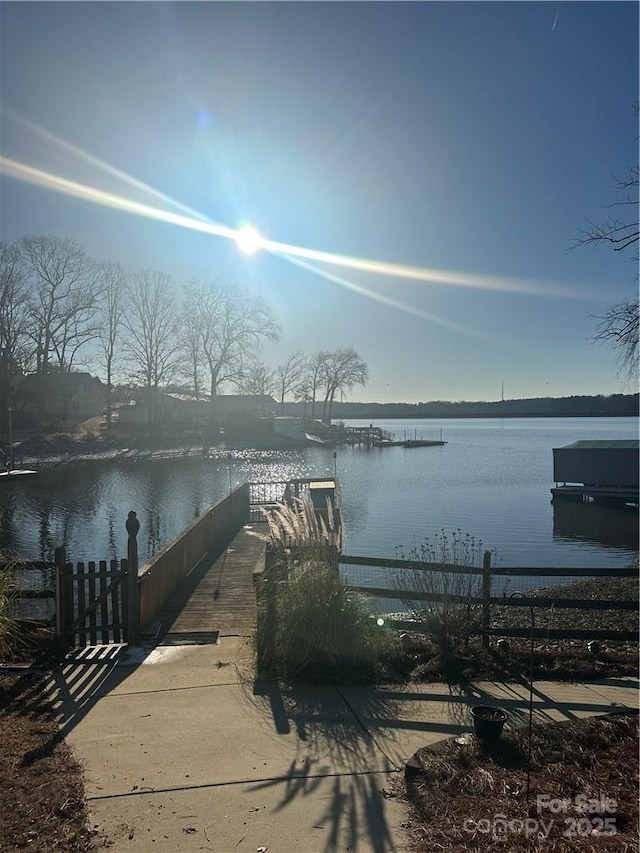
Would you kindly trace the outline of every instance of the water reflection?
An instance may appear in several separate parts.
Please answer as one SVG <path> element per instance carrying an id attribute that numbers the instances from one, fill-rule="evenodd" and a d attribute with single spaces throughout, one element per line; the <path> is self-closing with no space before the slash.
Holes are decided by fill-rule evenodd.
<path id="1" fill-rule="evenodd" d="M 637 509 L 618 509 L 594 504 L 560 500 L 555 500 L 553 506 L 553 539 L 596 542 L 612 548 L 634 550 L 638 545 L 639 524 Z"/>
<path id="2" fill-rule="evenodd" d="M 72 561 L 116 559 L 126 554 L 126 513 L 134 509 L 140 521 L 139 550 L 142 561 L 152 555 L 202 512 L 241 483 L 333 475 L 335 465 L 342 486 L 348 554 L 394 557 L 399 544 L 407 549 L 442 530 L 467 532 L 497 551 L 503 565 L 556 566 L 604 566 L 627 565 L 637 549 L 637 522 L 630 513 L 617 520 L 614 509 L 587 506 L 551 504 L 552 448 L 586 437 L 623 438 L 637 435 L 637 419 L 577 419 L 504 422 L 487 420 L 445 423 L 446 447 L 414 449 L 339 448 L 334 463 L 333 448 L 311 447 L 291 451 L 273 450 L 217 451 L 206 456 L 159 459 L 110 459 L 41 469 L 40 477 L 4 485 L 0 495 L 0 545 L 30 558 L 50 560 L 56 546 L 64 544 Z M 417 422 L 418 433 L 431 434 L 439 428 L 439 422 Z M 380 422 L 381 427 L 398 431 L 404 425 Z M 606 518 L 602 525 L 590 511 L 596 509 Z M 415 421 L 407 424 L 413 434 Z"/>

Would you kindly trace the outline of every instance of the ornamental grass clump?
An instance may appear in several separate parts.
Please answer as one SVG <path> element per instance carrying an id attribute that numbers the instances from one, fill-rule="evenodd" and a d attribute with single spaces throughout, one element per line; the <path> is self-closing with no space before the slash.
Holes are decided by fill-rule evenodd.
<path id="1" fill-rule="evenodd" d="M 16 589 L 13 571 L 13 563 L 6 556 L 0 553 L 0 658 L 4 658 L 11 653 L 19 638 L 18 622 L 15 613 L 15 597 Z"/>
<path id="2" fill-rule="evenodd" d="M 310 561 L 298 566 L 287 582 L 280 585 L 277 593 L 275 636 L 275 667 L 277 672 L 285 677 L 316 681 L 332 680 L 359 681 L 372 676 L 377 662 L 384 656 L 388 646 L 386 634 L 372 617 L 363 598 L 349 590 L 330 565 Z"/>
<path id="3" fill-rule="evenodd" d="M 363 597 L 349 589 L 339 576 L 337 563 L 339 535 L 329 501 L 326 520 L 317 513 L 310 499 L 305 495 L 291 505 L 283 504 L 265 512 L 270 530 L 266 575 L 263 585 L 257 641 L 259 666 L 270 675 L 309 681 L 339 681 L 354 682 L 370 679 L 375 672 L 376 664 L 386 657 L 392 646 L 388 633 L 378 625 L 372 616 Z"/>

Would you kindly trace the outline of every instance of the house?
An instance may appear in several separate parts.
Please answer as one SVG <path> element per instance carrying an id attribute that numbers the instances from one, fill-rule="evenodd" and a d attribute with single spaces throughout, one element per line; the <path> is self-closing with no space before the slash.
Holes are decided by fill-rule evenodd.
<path id="1" fill-rule="evenodd" d="M 218 395 L 212 399 L 197 399 L 191 395 L 161 393 L 158 402 L 158 414 L 164 424 L 189 424 L 194 426 L 207 424 L 213 420 L 220 424 L 248 420 L 254 421 L 264 417 L 272 417 L 277 410 L 277 404 L 273 397 L 266 395 Z M 139 425 L 148 423 L 148 409 L 142 401 L 132 405 L 119 407 L 119 421 L 121 425 Z"/>
<path id="2" fill-rule="evenodd" d="M 14 394 L 13 405 L 16 419 L 27 425 L 29 422 L 62 420 L 70 422 L 79 422 L 102 414 L 107 390 L 101 381 L 87 372 L 70 372 L 67 373 L 31 374 L 23 377 L 18 383 Z"/>
<path id="3" fill-rule="evenodd" d="M 271 395 L 217 395 L 210 400 L 214 415 L 221 421 L 235 420 L 248 416 L 253 418 L 270 417 L 276 414 L 279 405 Z"/>

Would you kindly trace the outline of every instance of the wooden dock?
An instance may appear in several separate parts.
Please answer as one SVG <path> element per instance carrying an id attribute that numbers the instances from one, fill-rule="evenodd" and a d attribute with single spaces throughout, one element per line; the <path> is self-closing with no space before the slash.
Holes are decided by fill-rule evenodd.
<path id="1" fill-rule="evenodd" d="M 374 442 L 374 447 L 400 447 L 409 448 L 422 447 L 443 446 L 447 444 L 447 441 L 439 440 L 415 439 L 406 439 L 408 440 L 392 441 L 386 441 Z"/>
<path id="2" fill-rule="evenodd" d="M 252 523 L 244 526 L 221 555 L 213 562 L 203 561 L 195 567 L 164 605 L 155 624 L 147 627 L 147 633 L 153 633 L 163 643 L 195 642 L 214 642 L 217 636 L 247 636 L 255 629 L 257 616 L 256 594 L 254 584 L 254 573 L 262 571 L 264 566 L 265 542 L 262 537 L 267 531 L 266 523 Z"/>
<path id="3" fill-rule="evenodd" d="M 377 442 L 392 440 L 393 436 L 388 432 L 379 427 L 375 427 L 371 425 L 368 427 L 356 427 L 334 424 L 330 428 L 331 439 L 341 445 L 355 445 L 372 446 Z"/>

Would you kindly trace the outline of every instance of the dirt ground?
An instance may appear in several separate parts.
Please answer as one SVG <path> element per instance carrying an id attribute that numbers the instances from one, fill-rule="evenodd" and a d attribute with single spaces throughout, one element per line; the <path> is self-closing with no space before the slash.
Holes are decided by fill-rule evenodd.
<path id="1" fill-rule="evenodd" d="M 42 699 L 41 684 L 42 676 L 25 671 L 22 675 L 0 672 L 0 810 L 0 851 L 11 853 L 26 850 L 36 853 L 83 853 L 96 849 L 94 836 L 88 826 L 82 772 L 64 741 L 59 738 L 57 725 L 49 709 Z"/>

